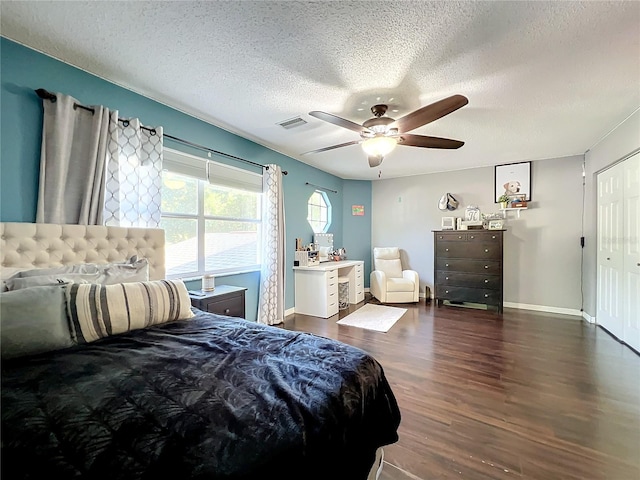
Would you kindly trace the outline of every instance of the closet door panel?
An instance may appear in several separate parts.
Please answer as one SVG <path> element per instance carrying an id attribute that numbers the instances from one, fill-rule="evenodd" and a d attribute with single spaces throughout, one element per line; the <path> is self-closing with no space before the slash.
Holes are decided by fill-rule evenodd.
<path id="1" fill-rule="evenodd" d="M 599 174 L 597 182 L 598 212 L 597 263 L 598 267 L 597 290 L 597 322 L 617 337 L 623 339 L 623 295 L 622 288 L 623 242 L 623 165 L 619 164 Z"/>
<path id="2" fill-rule="evenodd" d="M 635 350 L 640 351 L 640 220 L 640 154 L 637 154 L 623 162 L 624 171 L 623 176 L 624 180 L 624 235 L 625 239 L 623 247 L 623 269 L 624 301 L 623 318 L 624 316 L 623 340 Z"/>

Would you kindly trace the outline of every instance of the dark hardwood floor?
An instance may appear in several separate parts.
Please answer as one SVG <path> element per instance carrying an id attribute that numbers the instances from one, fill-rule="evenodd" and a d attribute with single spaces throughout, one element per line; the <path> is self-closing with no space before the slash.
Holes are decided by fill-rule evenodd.
<path id="1" fill-rule="evenodd" d="M 337 320 L 363 305 L 352 306 L 329 319 L 294 314 L 285 319 L 284 328 L 309 332 L 339 340 L 366 350 L 381 363 L 396 395 L 403 416 L 399 431 L 399 441 L 384 448 L 385 464 L 380 480 L 488 479 L 640 480 L 640 356 L 616 341 L 601 329 L 570 316 L 506 309 L 502 315 L 488 311 L 450 306 L 436 307 L 423 301 L 417 304 L 394 305 L 409 309 L 387 334 L 335 324 Z"/>

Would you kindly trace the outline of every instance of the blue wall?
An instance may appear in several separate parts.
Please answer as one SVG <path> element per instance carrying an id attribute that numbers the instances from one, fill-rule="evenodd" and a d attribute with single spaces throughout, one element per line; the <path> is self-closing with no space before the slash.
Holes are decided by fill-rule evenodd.
<path id="1" fill-rule="evenodd" d="M 147 126 L 162 126 L 168 134 L 262 164 L 276 163 L 289 173 L 284 179 L 287 261 L 285 288 L 285 305 L 288 310 L 294 306 L 293 256 L 294 238 L 302 238 L 305 243 L 312 241 L 313 232 L 307 221 L 307 200 L 315 188 L 304 184 L 308 182 L 338 191 L 338 194 L 328 193 L 332 205 L 333 219 L 330 230 L 336 246 L 344 246 L 350 259 L 363 259 L 368 262 L 365 274 L 367 286 L 370 268 L 371 244 L 371 182 L 343 180 L 162 104 L 6 39 L 0 38 L 1 63 L 0 122 L 0 221 L 35 222 L 39 169 L 39 161 L 42 126 L 42 102 L 33 91 L 38 88 L 71 95 L 84 105 L 100 104 L 119 111 L 120 117 L 137 117 Z M 259 276 L 258 272 L 219 278 L 215 282 L 247 287 L 247 317 L 252 320 L 256 319 Z M 204 154 L 166 139 L 165 146 L 200 156 Z M 356 217 L 351 215 L 351 204 L 365 205 L 365 217 Z M 239 167 L 248 168 L 245 164 L 226 161 Z"/>

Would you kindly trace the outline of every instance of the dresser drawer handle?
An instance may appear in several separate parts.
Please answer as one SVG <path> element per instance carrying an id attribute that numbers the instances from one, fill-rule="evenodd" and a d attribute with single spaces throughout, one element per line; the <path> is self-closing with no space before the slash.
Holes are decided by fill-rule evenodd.
<path id="1" fill-rule="evenodd" d="M 438 238 L 442 239 L 445 237 L 441 236 Z"/>
<path id="2" fill-rule="evenodd" d="M 457 237 L 460 239 L 462 239 L 462 236 L 460 235 Z"/>
<path id="3" fill-rule="evenodd" d="M 230 313 L 230 309 L 228 308 L 227 307 L 224 311 L 225 314 L 229 314 Z"/>
<path id="4" fill-rule="evenodd" d="M 490 267 L 487 265 L 485 265 L 484 268 L 487 269 Z"/>
<path id="5" fill-rule="evenodd" d="M 447 264 L 445 264 L 446 267 L 450 267 L 449 266 L 448 262 Z"/>
<path id="6" fill-rule="evenodd" d="M 485 249 L 485 253 L 488 253 L 489 251 L 489 249 Z"/>
<path id="7" fill-rule="evenodd" d="M 489 281 L 490 280 L 486 279 L 485 278 L 484 283 L 489 283 Z"/>
<path id="8" fill-rule="evenodd" d="M 449 248 L 447 248 L 444 250 L 448 252 L 449 250 Z"/>
<path id="9" fill-rule="evenodd" d="M 447 290 L 444 292 L 448 294 L 450 292 Z"/>
<path id="10" fill-rule="evenodd" d="M 449 277 L 444 278 L 447 280 L 449 280 Z"/>
<path id="11" fill-rule="evenodd" d="M 496 236 L 494 235 L 493 234 L 492 239 L 496 239 Z"/>
<path id="12" fill-rule="evenodd" d="M 475 237 L 473 235 L 469 238 L 474 239 Z"/>
<path id="13" fill-rule="evenodd" d="M 489 294 L 484 294 L 484 297 L 487 298 L 489 297 Z"/>

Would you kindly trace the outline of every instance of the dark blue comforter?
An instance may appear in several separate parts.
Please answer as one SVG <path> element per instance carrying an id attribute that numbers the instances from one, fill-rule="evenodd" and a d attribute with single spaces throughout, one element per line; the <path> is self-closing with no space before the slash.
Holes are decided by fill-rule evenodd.
<path id="1" fill-rule="evenodd" d="M 400 415 L 397 404 L 379 363 L 360 349 L 317 336 L 199 312 L 195 318 L 117 336 L 59 352 L 6 362 L 2 366 L 2 479 L 82 478 L 87 479 L 322 479 L 365 479 L 377 447 L 396 442 Z"/>

